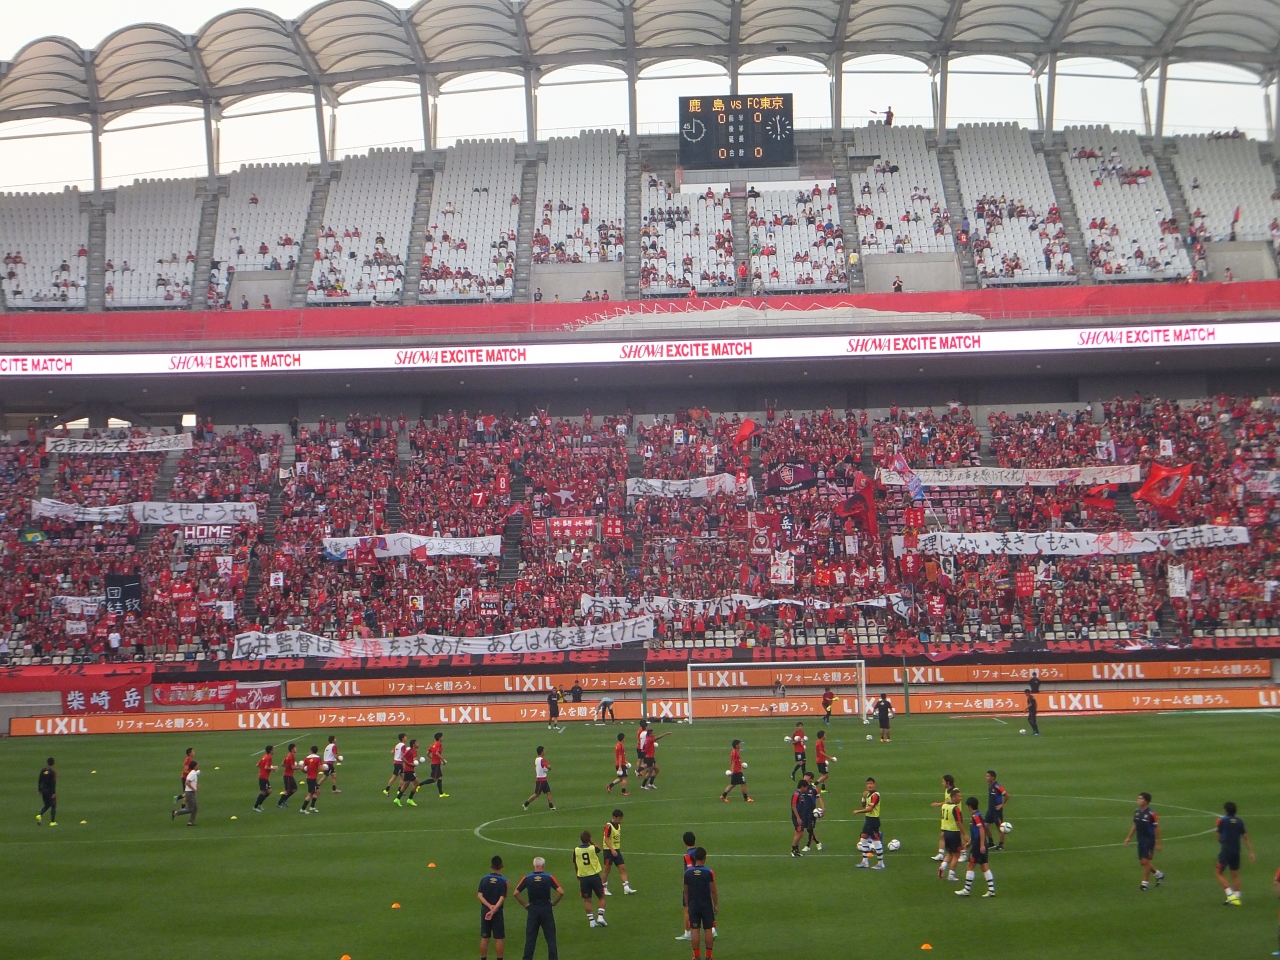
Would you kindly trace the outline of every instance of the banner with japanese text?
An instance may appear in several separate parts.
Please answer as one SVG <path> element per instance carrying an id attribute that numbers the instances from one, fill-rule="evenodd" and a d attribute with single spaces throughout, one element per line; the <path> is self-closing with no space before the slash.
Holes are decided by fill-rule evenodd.
<path id="1" fill-rule="evenodd" d="M 223 524 L 236 524 L 244 522 L 258 522 L 257 504 L 249 502 L 203 503 L 142 502 L 101 507 L 82 506 L 45 498 L 32 501 L 31 516 L 36 519 L 47 517 L 67 522 L 125 522 L 132 519 L 144 525 Z"/>
<path id="2" fill-rule="evenodd" d="M 111 455 L 188 450 L 193 446 L 193 436 L 187 432 L 173 435 L 118 439 L 113 438 L 81 439 L 66 437 L 45 437 L 45 452 L 64 455 L 84 454 L 89 455 Z"/>
<path id="3" fill-rule="evenodd" d="M 145 708 L 144 697 L 145 684 L 127 678 L 95 681 L 86 678 L 81 684 L 62 689 L 62 709 L 65 714 L 76 715 L 100 713 L 142 712 Z"/>
<path id="4" fill-rule="evenodd" d="M 442 537 L 429 537 L 406 533 L 393 533 L 374 537 L 323 538 L 323 548 L 333 558 L 346 558 L 349 552 L 371 547 L 373 556 L 377 557 L 408 556 L 417 551 L 424 556 L 500 556 L 502 552 L 502 536 L 466 538 Z"/>
<path id="5" fill-rule="evenodd" d="M 984 486 L 1009 487 L 1035 486 L 1054 487 L 1062 485 L 1092 485 L 1112 483 L 1140 483 L 1142 478 L 1140 465 L 1127 465 L 1069 468 L 1032 468 L 1026 469 L 991 467 L 980 467 L 941 469 L 921 469 L 913 472 L 925 487 L 953 487 Z M 885 486 L 904 486 L 905 482 L 898 472 L 891 470 L 882 470 L 879 477 Z"/>
<path id="6" fill-rule="evenodd" d="M 1067 556 L 1119 555 L 1247 545 L 1250 541 L 1248 528 L 1237 526 L 1202 525 L 1194 527 L 1154 530 L 1089 533 L 1054 531 L 1047 532 L 969 533 L 935 532 L 918 536 L 916 552 L 926 554 L 1062 555 Z M 901 556 L 907 552 L 902 536 L 894 536 L 893 541 L 895 555 Z"/>
<path id="7" fill-rule="evenodd" d="M 749 478 L 744 489 L 740 488 L 736 476 L 731 474 L 716 475 L 685 480 L 666 480 L 643 478 L 628 478 L 627 483 L 627 496 L 632 498 L 648 496 L 668 498 L 679 497 L 704 498 L 722 494 L 731 495 L 741 492 L 749 496 L 754 495 L 754 484 Z"/>

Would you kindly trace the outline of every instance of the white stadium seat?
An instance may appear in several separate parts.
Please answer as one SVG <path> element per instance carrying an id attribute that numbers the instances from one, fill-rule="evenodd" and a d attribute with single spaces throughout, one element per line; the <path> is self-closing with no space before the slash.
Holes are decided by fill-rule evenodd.
<path id="1" fill-rule="evenodd" d="M 6 257 L 0 279 L 8 305 L 16 309 L 84 307 L 86 300 L 87 257 L 78 256 L 80 250 L 87 250 L 89 216 L 81 208 L 81 195 L 77 189 L 69 188 L 58 194 L 0 194 L 0 249 Z"/>
<path id="2" fill-rule="evenodd" d="M 895 253 L 945 253 L 954 251 L 951 226 L 935 150 L 927 148 L 924 129 L 918 126 L 884 126 L 881 122 L 853 129 L 855 155 L 879 158 L 864 170 L 851 172 L 856 206 L 864 212 L 856 218 L 863 256 Z"/>
<path id="3" fill-rule="evenodd" d="M 228 281 L 228 266 L 237 271 L 258 271 L 272 269 L 277 262 L 281 269 L 287 269 L 289 260 L 299 255 L 313 188 L 306 165 L 247 165 L 229 175 L 229 193 L 220 203 L 213 251 L 214 269 L 210 272 L 211 301 L 225 297 Z"/>
<path id="4" fill-rule="evenodd" d="M 107 308 L 179 307 L 189 304 L 202 206 L 195 179 L 135 181 L 134 185 L 119 187 L 115 193 L 115 209 L 106 214 L 106 239 L 105 304 Z"/>
<path id="5" fill-rule="evenodd" d="M 554 138 L 548 141 L 548 161 L 539 164 L 539 178 L 532 257 L 534 263 L 622 261 L 624 252 L 625 156 L 618 151 L 618 137 L 616 131 L 591 131 L 572 138 Z"/>

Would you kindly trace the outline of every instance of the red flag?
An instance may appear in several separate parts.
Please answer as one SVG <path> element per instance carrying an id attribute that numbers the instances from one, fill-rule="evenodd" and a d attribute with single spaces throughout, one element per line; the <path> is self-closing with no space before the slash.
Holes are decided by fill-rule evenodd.
<path id="1" fill-rule="evenodd" d="M 752 420 L 748 418 L 742 421 L 734 440 L 734 446 L 740 446 L 747 442 L 754 436 L 762 432 L 762 428 Z"/>
<path id="2" fill-rule="evenodd" d="M 1133 496 L 1135 500 L 1140 500 L 1168 510 L 1176 505 L 1184 492 L 1192 468 L 1190 464 L 1175 468 L 1167 467 L 1157 463 L 1152 463 L 1147 480 Z"/>
<path id="3" fill-rule="evenodd" d="M 1085 495 L 1080 501 L 1085 505 L 1100 510 L 1114 511 L 1116 507 L 1116 494 L 1118 490 L 1118 484 L 1098 484 L 1089 488 Z"/>
<path id="4" fill-rule="evenodd" d="M 1233 227 L 1238 223 L 1241 217 L 1241 207 L 1238 205 L 1235 209 L 1232 222 Z"/>
<path id="5" fill-rule="evenodd" d="M 427 562 L 428 558 L 427 547 L 424 545 L 411 548 L 410 555 L 415 561 L 423 562 Z"/>

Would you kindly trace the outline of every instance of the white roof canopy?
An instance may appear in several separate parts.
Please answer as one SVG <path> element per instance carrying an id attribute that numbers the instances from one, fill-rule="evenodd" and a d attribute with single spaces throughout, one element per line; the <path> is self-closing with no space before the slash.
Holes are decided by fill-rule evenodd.
<path id="1" fill-rule="evenodd" d="M 405 11 L 378 0 L 325 0 L 294 22 L 257 9 L 237 9 L 216 17 L 192 37 L 156 23 L 121 28 L 91 51 L 56 36 L 33 41 L 0 67 L 0 122 L 42 117 L 110 118 L 155 105 L 216 103 L 222 106 L 269 92 L 318 90 L 330 100 L 361 84 L 397 78 L 440 82 L 475 71 L 541 71 L 569 65 L 608 64 L 632 72 L 669 59 L 702 59 L 732 68 L 752 59 L 779 54 L 811 58 L 831 68 L 854 56 L 892 53 L 930 61 L 945 55 L 989 54 L 1015 58 L 1040 71 L 1050 55 L 1111 59 L 1149 76 L 1162 61 L 1230 63 L 1270 80 L 1280 62 L 1280 0 L 951 0 L 581 0 L 423 0 Z"/>

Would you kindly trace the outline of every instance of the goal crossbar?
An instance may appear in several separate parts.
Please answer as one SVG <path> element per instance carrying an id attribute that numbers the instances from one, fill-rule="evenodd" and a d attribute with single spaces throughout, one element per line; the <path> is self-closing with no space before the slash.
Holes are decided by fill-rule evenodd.
<path id="1" fill-rule="evenodd" d="M 760 664 L 706 664 L 690 662 L 686 664 L 686 720 L 691 723 L 696 716 L 695 705 L 699 700 L 741 701 L 743 712 L 724 715 L 743 716 L 804 716 L 821 715 L 820 698 L 829 685 L 843 707 L 841 716 L 859 716 L 864 724 L 870 722 L 866 689 L 866 661 L 862 659 L 842 659 Z M 785 692 L 775 691 L 779 683 Z M 855 702 L 847 709 L 850 698 Z"/>

